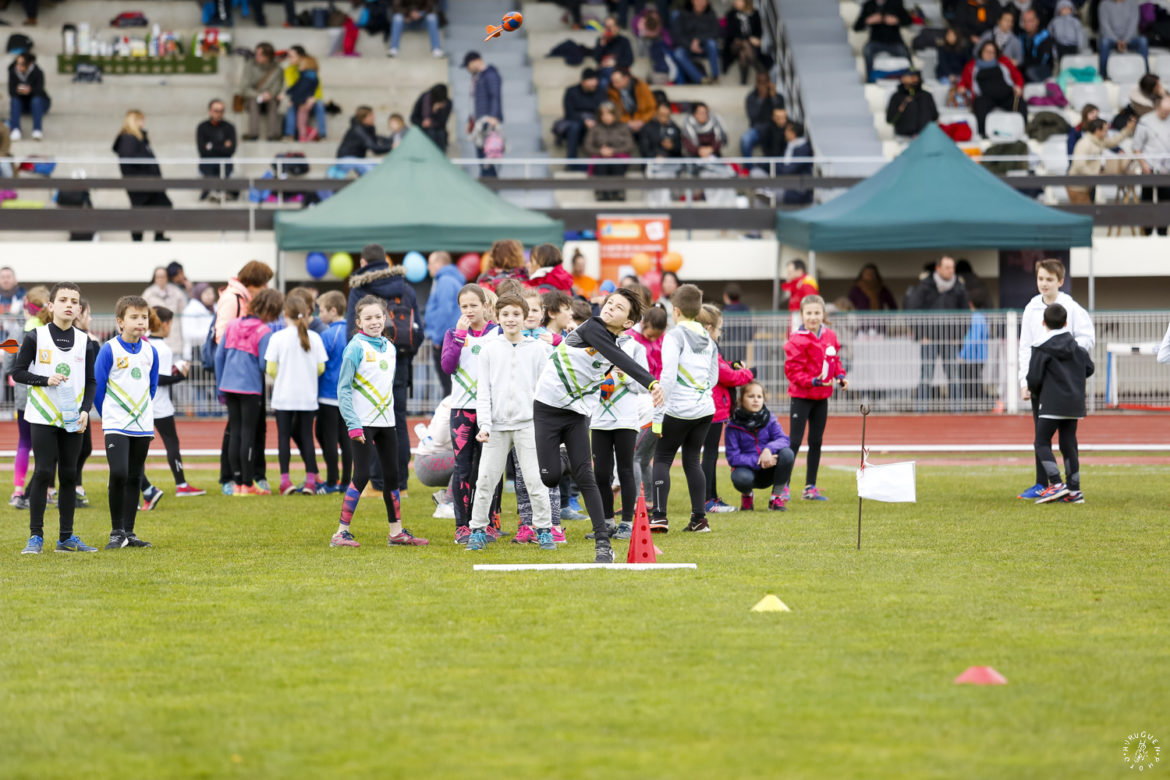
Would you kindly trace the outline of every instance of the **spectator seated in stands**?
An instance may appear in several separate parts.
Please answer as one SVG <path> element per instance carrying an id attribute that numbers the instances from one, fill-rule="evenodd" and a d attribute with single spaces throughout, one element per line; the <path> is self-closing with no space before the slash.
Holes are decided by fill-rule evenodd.
<path id="1" fill-rule="evenodd" d="M 339 160 L 336 167 L 347 172 L 356 171 L 360 177 L 375 167 L 377 163 L 358 163 L 357 160 L 366 158 L 367 154 L 378 155 L 388 154 L 392 147 L 391 138 L 378 136 L 375 129 L 376 123 L 374 112 L 371 107 L 362 105 L 358 107 L 335 155 Z"/>
<path id="2" fill-rule="evenodd" d="M 285 98 L 290 104 L 286 112 L 284 128 L 284 140 L 309 140 L 297 136 L 298 126 L 298 110 L 305 106 L 307 130 L 307 112 L 312 110 L 316 126 L 313 140 L 323 140 L 326 136 L 326 115 L 322 89 L 315 59 L 308 57 L 303 46 L 295 45 L 289 48 L 284 69 Z M 311 61 L 313 67 L 309 69 L 301 68 L 306 59 Z M 295 87 L 301 102 L 292 100 Z M 305 77 L 305 70 L 312 70 L 310 79 Z M 315 82 L 314 88 L 309 92 L 310 82 Z M 297 88 L 303 77 L 306 82 Z"/>
<path id="3" fill-rule="evenodd" d="M 644 126 L 641 136 L 641 155 L 646 158 L 654 158 L 660 160 L 680 157 L 682 153 L 682 141 L 681 130 L 672 120 L 672 113 L 669 104 L 663 103 L 658 105 L 654 118 Z"/>
<path id="4" fill-rule="evenodd" d="M 1078 53 L 1086 50 L 1088 43 L 1085 31 L 1072 0 L 1059 0 L 1053 17 L 1047 28 L 1052 35 L 1059 56 Z"/>
<path id="5" fill-rule="evenodd" d="M 1077 143 L 1090 122 L 1095 119 L 1099 118 L 1099 108 L 1093 104 L 1085 104 L 1082 109 L 1080 122 L 1073 128 L 1069 132 L 1067 136 L 1067 151 L 1069 156 L 1073 155 Z"/>
<path id="6" fill-rule="evenodd" d="M 654 115 L 658 104 L 648 84 L 632 75 L 628 69 L 619 69 L 612 72 L 607 97 L 617 108 L 618 119 L 627 125 L 636 136 L 641 132 L 642 128 Z"/>
<path id="7" fill-rule="evenodd" d="M 866 0 L 853 26 L 855 32 L 869 31 L 869 39 L 863 49 L 867 81 L 872 82 L 873 64 L 876 56 L 880 53 L 909 58 L 911 55 L 902 38 L 901 27 L 911 25 L 911 19 L 901 0 Z"/>
<path id="8" fill-rule="evenodd" d="M 1004 5 L 1005 9 L 1010 10 L 1016 15 L 1016 25 L 1015 32 L 1020 35 L 1023 31 L 1023 15 L 1029 11 L 1035 11 L 1038 17 L 1039 25 L 1041 29 L 1045 28 L 1050 18 L 1050 13 L 1042 7 L 1034 0 L 1009 0 Z"/>
<path id="9" fill-rule="evenodd" d="M 591 53 L 598 63 L 600 80 L 602 90 L 607 89 L 610 74 L 617 68 L 631 68 L 634 62 L 634 54 L 629 39 L 621 34 L 617 18 L 609 15 L 605 20 L 603 29 Z"/>
<path id="10" fill-rule="evenodd" d="M 439 21 L 435 0 L 394 0 L 390 34 L 390 41 L 386 56 L 393 57 L 397 56 L 403 30 L 408 25 L 415 27 L 425 23 L 430 39 L 430 45 L 433 57 L 440 58 L 445 56 L 440 44 Z"/>
<path id="11" fill-rule="evenodd" d="M 1020 67 L 1027 83 L 1043 83 L 1053 75 L 1056 58 L 1056 47 L 1051 33 L 1042 26 L 1038 12 L 1032 8 L 1023 12 L 1020 42 L 1023 52 L 1023 60 Z"/>
<path id="12" fill-rule="evenodd" d="M 1001 55 L 995 43 L 988 41 L 980 46 L 977 58 L 967 65 L 960 84 L 974 96 L 972 108 L 976 116 L 980 135 L 985 135 L 986 116 L 993 110 L 1017 111 L 1027 118 L 1027 103 L 1022 98 L 1023 76 L 1011 61 Z"/>
<path id="13" fill-rule="evenodd" d="M 1099 20 L 1099 32 L 1098 43 L 1100 62 L 1100 73 L 1103 78 L 1107 76 L 1107 62 L 1113 50 L 1124 53 L 1136 50 L 1142 55 L 1148 73 L 1148 40 L 1139 33 L 1140 10 L 1138 0 L 1102 0 L 1098 8 Z"/>
<path id="14" fill-rule="evenodd" d="M 583 148 L 585 155 L 596 160 L 608 160 L 632 157 L 637 151 L 633 134 L 627 125 L 619 120 L 616 106 L 607 100 L 598 107 L 598 120 L 587 132 L 584 141 Z M 590 168 L 590 175 L 609 176 L 625 176 L 629 164 L 604 164 L 595 162 Z M 603 201 L 625 201 L 625 190 L 598 191 L 597 199 Z"/>
<path id="15" fill-rule="evenodd" d="M 234 169 L 231 160 L 237 149 L 237 137 L 234 125 L 224 119 L 225 106 L 222 100 L 214 99 L 208 104 L 208 119 L 199 124 L 196 131 L 197 152 L 201 160 L 198 169 L 202 177 L 213 179 L 229 179 Z M 210 199 L 214 202 L 219 202 L 224 196 L 217 192 L 202 191 L 200 200 Z M 228 198 L 234 200 L 238 198 L 238 190 L 226 193 Z"/>
<path id="16" fill-rule="evenodd" d="M 894 297 L 890 291 L 885 285 L 879 270 L 875 264 L 869 263 L 861 268 L 847 297 L 856 311 L 870 311 L 897 310 L 898 306 Z"/>
<path id="17" fill-rule="evenodd" d="M 769 60 L 762 52 L 762 24 L 759 12 L 752 6 L 752 0 L 733 0 L 732 6 L 723 18 L 724 34 L 723 59 L 723 70 L 727 72 L 733 62 L 738 64 L 741 85 L 746 85 L 750 70 L 755 69 L 758 75 L 767 75 Z"/>
<path id="18" fill-rule="evenodd" d="M 956 29 L 952 27 L 947 29 L 942 42 L 938 49 L 938 58 L 935 71 L 935 76 L 939 81 L 953 85 L 958 84 L 965 68 L 972 59 L 971 46 L 964 40 Z"/>
<path id="19" fill-rule="evenodd" d="M 760 72 L 756 77 L 756 86 L 745 98 L 745 107 L 750 126 L 740 138 L 740 156 L 752 157 L 755 147 L 762 144 L 763 136 L 771 122 L 773 111 L 776 107 L 785 108 L 784 98 L 778 94 L 767 73 Z"/>
<path id="20" fill-rule="evenodd" d="M 719 19 L 709 5 L 708 0 L 690 0 L 690 7 L 679 11 L 675 19 L 672 38 L 674 46 L 672 56 L 679 70 L 679 83 L 716 83 L 719 76 L 719 48 L 718 41 L 722 36 Z M 709 75 L 705 77 L 691 57 L 705 55 L 709 66 Z"/>
<path id="21" fill-rule="evenodd" d="M 30 52 L 23 52 L 8 67 L 8 90 L 10 98 L 10 116 L 8 124 L 11 131 L 11 141 L 18 141 L 22 139 L 21 120 L 24 113 L 31 113 L 33 126 L 32 139 L 43 140 L 43 117 L 49 110 L 51 101 L 45 90 L 43 72 L 36 63 L 36 57 Z"/>
<path id="22" fill-rule="evenodd" d="M 786 147 L 781 164 L 777 166 L 776 174 L 781 176 L 804 175 L 813 175 L 814 165 L 811 161 L 813 154 L 811 145 L 804 135 L 805 131 L 801 123 L 791 120 L 785 128 L 786 140 Z M 807 204 L 813 202 L 813 190 L 784 189 L 781 201 L 785 204 Z"/>
<path id="23" fill-rule="evenodd" d="M 886 121 L 893 126 L 895 135 L 912 138 L 917 136 L 927 125 L 938 120 L 939 114 L 931 93 L 922 89 L 922 81 L 920 71 L 911 70 L 902 75 L 900 85 L 891 97 L 886 110 Z"/>
<path id="24" fill-rule="evenodd" d="M 417 127 L 445 153 L 449 142 L 447 127 L 452 108 L 446 84 L 437 84 L 421 94 L 415 103 L 410 116 L 411 124 Z"/>
<path id="25" fill-rule="evenodd" d="M 727 135 L 718 117 L 711 113 L 707 105 L 699 101 L 691 105 L 691 114 L 684 120 L 682 128 L 682 139 L 685 156 L 704 158 L 721 156 L 721 152 L 727 141 Z"/>
<path id="26" fill-rule="evenodd" d="M 396 149 L 409 129 L 404 118 L 401 114 L 393 113 L 388 118 L 387 126 L 388 132 L 387 138 L 390 144 L 391 150 Z"/>
<path id="27" fill-rule="evenodd" d="M 247 116 L 247 131 L 241 140 L 254 141 L 259 140 L 261 115 L 265 118 L 265 140 L 276 141 L 281 139 L 279 100 L 283 85 L 283 76 L 280 66 L 276 63 L 274 48 L 270 43 L 262 42 L 255 47 L 254 56 L 245 63 L 236 92 L 243 97 Z"/>
<path id="28" fill-rule="evenodd" d="M 1139 163 L 1143 175 L 1170 173 L 1170 96 L 1163 95 L 1156 101 L 1154 110 L 1139 119 L 1134 135 L 1133 153 L 1140 156 Z M 1170 187 L 1160 186 L 1156 187 L 1142 186 L 1141 201 L 1145 203 L 1152 203 L 1156 191 L 1158 204 L 1170 203 Z M 1156 231 L 1163 236 L 1167 234 L 1166 222 L 1162 222 Z M 1153 231 L 1152 227 L 1143 228 L 1143 232 L 1148 235 Z"/>
<path id="29" fill-rule="evenodd" d="M 1018 68 L 1023 60 L 1023 49 L 1020 41 L 1015 32 L 1015 15 L 1011 10 L 1005 10 L 1000 16 L 996 26 L 983 33 L 975 47 L 976 52 L 984 42 L 993 41 L 999 49 L 1002 56 L 1012 61 Z"/>
<path id="30" fill-rule="evenodd" d="M 635 34 L 638 40 L 639 49 L 648 55 L 651 65 L 650 82 L 656 84 L 666 84 L 674 81 L 674 74 L 677 70 L 672 58 L 668 33 L 663 24 L 662 17 L 658 10 L 649 6 L 635 21 Z"/>
<path id="31" fill-rule="evenodd" d="M 1104 154 L 1106 150 L 1115 148 L 1124 140 L 1134 134 L 1137 123 L 1137 117 L 1131 117 L 1130 121 L 1122 131 L 1110 137 L 1108 124 L 1100 118 L 1091 119 L 1086 125 L 1073 151 L 1073 158 L 1068 173 L 1072 175 L 1094 176 L 1103 174 L 1105 167 Z M 1093 200 L 1093 188 L 1068 186 L 1067 190 L 1070 203 L 1077 204 L 1091 204 Z"/>
<path id="32" fill-rule="evenodd" d="M 564 139 L 567 155 L 570 159 L 578 157 L 580 145 L 588 131 L 596 122 L 598 108 L 606 99 L 605 92 L 599 88 L 599 74 L 594 68 L 584 68 L 580 82 L 566 89 L 562 100 L 563 116 L 554 127 L 554 134 Z M 584 170 L 586 166 L 576 165 L 570 169 Z"/>
<path id="33" fill-rule="evenodd" d="M 1165 92 L 1158 76 L 1154 74 L 1146 74 L 1131 88 L 1128 96 L 1129 102 L 1113 119 L 1111 125 L 1114 130 L 1121 130 L 1133 117 L 1139 119 L 1154 110 L 1154 107 Z"/>
<path id="34" fill-rule="evenodd" d="M 786 154 L 788 143 L 787 131 L 789 123 L 788 115 L 786 109 L 777 107 L 773 109 L 772 115 L 762 137 L 764 157 L 777 158 L 782 157 Z"/>
<path id="35" fill-rule="evenodd" d="M 963 38 L 974 44 L 978 43 L 983 34 L 996 25 L 1001 13 L 1000 3 L 996 0 L 959 0 L 955 15 L 954 23 Z"/>

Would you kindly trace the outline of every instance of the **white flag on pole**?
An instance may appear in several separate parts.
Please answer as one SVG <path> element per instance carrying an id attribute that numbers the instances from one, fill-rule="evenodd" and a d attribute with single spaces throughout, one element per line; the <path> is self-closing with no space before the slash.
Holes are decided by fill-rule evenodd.
<path id="1" fill-rule="evenodd" d="M 865 465 L 856 471 L 858 496 L 862 498 L 884 502 L 916 502 L 916 465 L 914 461 L 882 465 L 870 465 L 866 459 Z"/>

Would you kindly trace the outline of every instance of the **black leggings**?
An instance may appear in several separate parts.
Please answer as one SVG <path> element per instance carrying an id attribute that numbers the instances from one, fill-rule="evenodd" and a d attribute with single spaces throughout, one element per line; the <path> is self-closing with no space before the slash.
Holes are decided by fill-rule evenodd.
<path id="1" fill-rule="evenodd" d="M 398 484 L 397 443 L 397 436 L 394 428 L 380 427 L 376 428 L 364 427 L 365 444 L 352 439 L 353 467 L 353 478 L 350 486 L 358 497 L 371 480 L 370 469 L 375 452 L 380 463 L 380 475 L 384 483 L 392 489 L 383 491 L 383 499 L 387 510 L 389 523 L 396 522 L 399 518 L 396 493 L 393 487 Z"/>
<path id="2" fill-rule="evenodd" d="M 78 462 L 77 479 L 76 483 L 79 488 L 83 483 L 83 472 L 86 462 L 92 454 L 93 449 L 92 442 L 92 432 L 91 428 L 88 424 L 86 428 L 82 433 L 82 442 Z"/>
<path id="3" fill-rule="evenodd" d="M 701 452 L 713 415 L 695 419 L 682 419 L 666 415 L 662 425 L 662 434 L 655 451 L 653 472 L 654 484 L 654 517 L 660 519 L 666 518 L 670 484 L 670 470 L 681 446 L 682 452 L 682 464 L 690 496 L 692 518 L 705 518 L 705 493 L 706 484 L 701 463 Z"/>
<path id="4" fill-rule="evenodd" d="M 322 450 L 322 455 L 326 468 L 326 482 L 330 484 L 348 485 L 351 479 L 352 467 L 352 454 L 351 443 L 338 406 L 322 404 L 317 411 L 316 422 L 316 436 Z M 339 449 L 341 457 L 341 469 L 339 477 L 338 462 L 338 453 Z"/>
<path id="5" fill-rule="evenodd" d="M 314 411 L 296 410 L 275 410 L 278 435 L 278 448 L 279 470 L 281 475 L 289 473 L 291 454 L 290 439 L 295 440 L 308 474 L 316 475 L 318 470 L 313 437 L 313 427 Z"/>
<path id="6" fill-rule="evenodd" d="M 34 471 L 26 493 L 30 503 L 30 535 L 43 537 L 44 516 L 47 500 L 46 492 L 56 475 L 59 479 L 58 506 L 60 519 L 59 536 L 61 542 L 73 535 L 74 515 L 76 500 L 77 470 L 83 437 L 81 433 L 70 433 L 59 427 L 42 424 L 32 423 L 30 429 L 32 450 L 35 461 Z"/>
<path id="7" fill-rule="evenodd" d="M 151 437 L 145 436 L 130 436 L 110 433 L 105 436 L 107 460 L 109 465 L 109 480 L 108 493 L 112 531 L 120 531 L 127 534 L 133 533 L 138 506 L 138 497 Z"/>
<path id="8" fill-rule="evenodd" d="M 828 409 L 828 399 L 791 398 L 790 441 L 794 456 L 798 455 L 804 436 L 806 424 L 808 425 L 808 453 L 806 459 L 806 486 L 816 485 L 824 431 L 827 423 Z"/>
<path id="9" fill-rule="evenodd" d="M 185 474 L 181 458 L 179 441 L 174 416 L 168 416 L 154 419 L 154 425 L 165 447 L 168 464 L 171 470 L 176 485 L 186 484 Z M 144 491 L 152 485 L 144 472 L 140 481 L 140 488 Z"/>
<path id="10" fill-rule="evenodd" d="M 255 479 L 264 479 L 266 474 L 265 448 L 266 438 L 266 409 L 264 395 L 254 396 L 260 403 L 253 450 L 253 475 Z M 229 409 L 229 419 L 224 431 L 221 452 L 221 461 L 220 484 L 232 482 L 235 476 L 232 469 L 229 455 L 230 451 L 230 407 Z M 225 393 L 225 397 L 233 394 Z"/>
<path id="11" fill-rule="evenodd" d="M 1043 484 L 1051 485 L 1060 482 L 1060 474 L 1051 445 L 1052 437 L 1055 433 L 1059 433 L 1059 448 L 1064 462 L 1067 487 L 1072 490 L 1080 490 L 1078 445 L 1076 435 L 1078 419 L 1053 419 L 1041 417 L 1037 419 L 1035 445 L 1035 451 L 1045 470 L 1045 480 Z"/>
<path id="12" fill-rule="evenodd" d="M 779 495 L 784 487 L 789 481 L 795 457 L 793 451 L 787 447 L 774 454 L 777 458 L 777 465 L 765 468 L 736 467 L 732 470 L 731 479 L 734 486 L 741 494 L 748 495 L 755 489 L 771 488 L 774 495 Z"/>
<path id="13" fill-rule="evenodd" d="M 611 488 L 614 471 L 615 459 L 622 498 L 622 522 L 631 523 L 637 499 L 637 489 L 633 459 L 638 431 L 630 429 L 604 430 L 593 429 L 591 433 L 595 478 L 598 482 L 604 517 L 611 520 L 614 516 L 613 493 Z"/>
<path id="14" fill-rule="evenodd" d="M 534 405 L 534 423 L 536 438 L 536 447 L 542 482 L 550 488 L 559 486 L 563 470 L 560 453 L 560 444 L 565 445 L 571 471 L 580 491 L 597 542 L 608 541 L 610 537 L 600 491 L 595 478 L 590 449 L 589 417 L 570 410 L 554 407 L 535 400 Z"/>
<path id="15" fill-rule="evenodd" d="M 253 486 L 255 471 L 254 464 L 256 440 L 256 427 L 263 422 L 261 415 L 262 401 L 261 396 L 235 393 L 225 393 L 229 415 L 228 430 L 228 449 L 229 463 L 233 481 L 237 484 Z"/>
<path id="16" fill-rule="evenodd" d="M 718 498 L 718 493 L 716 485 L 716 472 L 719 455 L 719 446 L 722 436 L 724 422 L 712 422 L 708 429 L 703 445 L 702 460 L 702 468 L 704 473 L 706 498 L 709 501 Z"/>

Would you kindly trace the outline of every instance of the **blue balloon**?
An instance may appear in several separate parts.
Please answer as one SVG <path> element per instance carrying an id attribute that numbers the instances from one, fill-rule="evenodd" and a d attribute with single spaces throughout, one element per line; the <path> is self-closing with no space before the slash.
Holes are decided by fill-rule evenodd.
<path id="1" fill-rule="evenodd" d="M 329 269 L 329 261 L 325 254 L 320 252 L 312 252 L 307 255 L 306 260 L 306 272 L 314 279 L 321 279 L 326 275 Z"/>
<path id="2" fill-rule="evenodd" d="M 416 251 L 408 252 L 404 259 L 405 276 L 410 283 L 418 283 L 427 278 L 428 271 L 427 262 L 423 255 Z"/>

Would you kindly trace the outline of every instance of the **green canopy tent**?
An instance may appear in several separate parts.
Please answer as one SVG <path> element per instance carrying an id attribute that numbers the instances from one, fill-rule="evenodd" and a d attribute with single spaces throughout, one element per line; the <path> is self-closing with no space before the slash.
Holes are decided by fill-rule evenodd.
<path id="1" fill-rule="evenodd" d="M 530 247 L 544 242 L 559 244 L 563 241 L 563 223 L 536 212 L 513 205 L 486 188 L 453 163 L 420 131 L 407 132 L 400 144 L 380 165 L 320 205 L 298 212 L 279 212 L 274 223 L 278 250 L 333 251 L 359 251 L 365 244 L 380 243 L 390 252 L 447 250 L 453 252 L 484 252 L 495 240 L 516 239 Z"/>
<path id="2" fill-rule="evenodd" d="M 1063 249 L 1092 245 L 1092 218 L 1051 209 L 1023 195 L 971 160 L 934 124 L 930 125 L 894 160 L 868 178 L 827 203 L 799 211 L 777 213 L 778 242 L 810 251 L 866 251 L 957 248 L 1029 249 Z M 1090 263 L 1090 308 L 1094 298 L 1094 280 Z"/>

